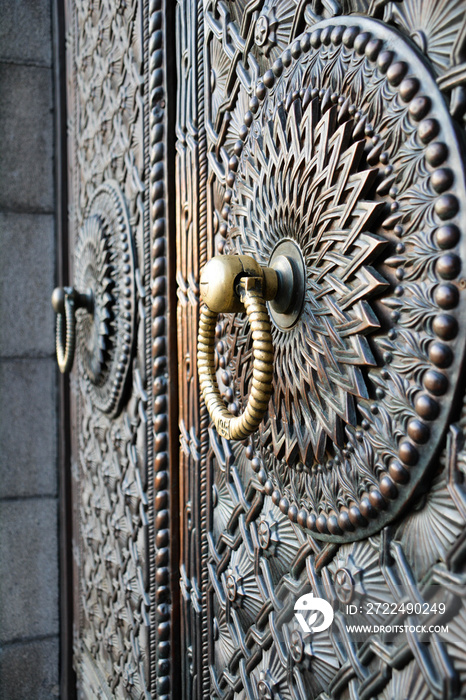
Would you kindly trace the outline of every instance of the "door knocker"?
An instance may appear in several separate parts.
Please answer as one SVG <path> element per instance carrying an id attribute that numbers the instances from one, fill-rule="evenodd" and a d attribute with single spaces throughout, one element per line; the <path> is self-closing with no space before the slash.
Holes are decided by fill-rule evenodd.
<path id="1" fill-rule="evenodd" d="M 56 353 L 58 366 L 61 373 L 67 373 L 71 371 L 74 361 L 76 338 L 76 324 L 75 311 L 80 308 L 86 309 L 89 313 L 93 313 L 93 295 L 91 291 L 87 293 L 81 294 L 73 287 L 60 287 L 55 289 L 52 295 L 52 306 L 57 317 L 56 326 Z"/>
<path id="2" fill-rule="evenodd" d="M 243 440 L 256 431 L 266 412 L 272 391 L 273 371 L 273 350 L 270 318 L 266 303 L 270 301 L 270 313 L 274 322 L 293 322 L 299 315 L 304 293 L 304 272 L 299 262 L 283 248 L 271 257 L 271 267 L 262 267 L 250 256 L 222 255 L 212 258 L 202 271 L 200 284 L 201 298 L 204 303 L 200 316 L 198 346 L 198 367 L 201 389 L 206 406 L 219 434 L 228 439 Z M 248 401 L 242 414 L 236 417 L 226 407 L 222 399 L 215 375 L 214 347 L 215 343 L 215 329 L 218 313 L 247 312 L 253 339 L 253 373 Z"/>
<path id="3" fill-rule="evenodd" d="M 136 275 L 133 239 L 124 196 L 117 182 L 110 180 L 96 189 L 83 218 L 83 222 L 76 236 L 73 287 L 57 288 L 52 295 L 52 304 L 57 316 L 56 347 L 58 364 L 61 372 L 68 372 L 72 369 L 76 346 L 80 371 L 94 406 L 106 414 L 116 415 L 122 403 L 126 382 L 130 369 L 135 334 L 136 312 Z"/>

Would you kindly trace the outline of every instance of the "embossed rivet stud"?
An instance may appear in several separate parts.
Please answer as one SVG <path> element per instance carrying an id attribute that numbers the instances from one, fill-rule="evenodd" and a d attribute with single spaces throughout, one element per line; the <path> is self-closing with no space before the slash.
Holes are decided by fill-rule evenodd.
<path id="1" fill-rule="evenodd" d="M 435 239 L 438 246 L 442 249 L 448 249 L 454 247 L 458 242 L 460 238 L 460 233 L 459 229 L 456 225 L 452 224 L 448 224 L 442 226 L 436 230 L 435 235 Z"/>
<path id="2" fill-rule="evenodd" d="M 308 515 L 307 522 L 307 528 L 311 530 L 311 531 L 315 531 L 316 529 L 316 516 L 312 513 Z"/>
<path id="3" fill-rule="evenodd" d="M 343 534 L 343 532 L 339 525 L 338 520 L 336 515 L 332 514 L 333 515 L 330 515 L 327 521 L 327 527 L 330 533 L 334 535 L 339 535 Z"/>
<path id="4" fill-rule="evenodd" d="M 418 419 L 414 419 L 409 420 L 407 431 L 410 438 L 415 442 L 419 444 L 423 444 L 427 442 L 430 436 L 430 431 L 427 425 Z"/>
<path id="5" fill-rule="evenodd" d="M 380 480 L 379 485 L 380 490 L 382 495 L 386 498 L 390 500 L 394 500 L 398 494 L 398 490 L 395 484 L 392 480 L 388 475 L 384 475 Z"/>
<path id="6" fill-rule="evenodd" d="M 448 314 L 438 314 L 434 319 L 432 323 L 432 327 L 435 334 L 440 338 L 446 340 L 450 340 L 457 336 L 458 328 L 458 324 L 455 318 Z"/>
<path id="7" fill-rule="evenodd" d="M 439 168 L 432 173 L 431 178 L 431 183 L 434 190 L 439 194 L 445 191 L 452 186 L 454 178 L 453 173 L 449 168 Z"/>
<path id="8" fill-rule="evenodd" d="M 373 519 L 377 518 L 378 513 L 376 508 L 370 502 L 368 497 L 363 497 L 360 502 L 359 507 L 361 513 L 364 518 L 368 519 Z"/>
<path id="9" fill-rule="evenodd" d="M 399 93 L 401 97 L 404 102 L 409 102 L 415 95 L 418 91 L 420 86 L 418 79 L 414 77 L 410 77 L 403 80 L 400 85 L 399 89 Z"/>
<path id="10" fill-rule="evenodd" d="M 283 54 L 282 56 L 282 60 L 285 67 L 289 67 L 291 65 L 292 61 L 292 56 L 291 52 L 288 48 Z"/>
<path id="11" fill-rule="evenodd" d="M 259 82 L 256 87 L 255 93 L 256 95 L 259 100 L 263 100 L 266 94 L 266 88 L 263 82 Z"/>
<path id="12" fill-rule="evenodd" d="M 352 524 L 359 527 L 363 527 L 367 526 L 367 520 L 362 514 L 358 506 L 353 504 L 348 510 L 349 518 Z"/>
<path id="13" fill-rule="evenodd" d="M 298 59 L 301 55 L 302 52 L 301 43 L 298 39 L 292 44 L 291 48 L 291 52 L 292 56 L 294 59 Z"/>
<path id="14" fill-rule="evenodd" d="M 292 503 L 287 510 L 287 514 L 289 519 L 293 522 L 297 522 L 298 513 L 298 509 L 296 505 Z"/>
<path id="15" fill-rule="evenodd" d="M 389 465 L 389 474 L 395 483 L 404 484 L 408 482 L 410 477 L 407 470 L 400 462 L 396 460 L 392 460 Z"/>
<path id="16" fill-rule="evenodd" d="M 280 77 L 283 71 L 284 66 L 281 58 L 278 58 L 273 64 L 272 69 L 275 75 L 275 76 Z"/>
<path id="17" fill-rule="evenodd" d="M 385 74 L 387 71 L 393 60 L 394 56 L 393 52 L 385 50 L 380 53 L 377 61 L 377 65 L 381 73 Z"/>
<path id="18" fill-rule="evenodd" d="M 430 118 L 422 120 L 418 127 L 418 134 L 421 142 L 427 144 L 434 138 L 438 135 L 440 129 L 438 121 L 435 119 Z"/>
<path id="19" fill-rule="evenodd" d="M 335 46 L 339 46 L 342 42 L 343 36 L 345 30 L 345 26 L 336 26 L 333 30 L 331 34 L 331 40 L 332 42 Z"/>
<path id="20" fill-rule="evenodd" d="M 244 116 L 244 122 L 248 127 L 251 126 L 252 123 L 254 119 L 254 116 L 250 109 L 248 109 L 248 110 Z"/>
<path id="21" fill-rule="evenodd" d="M 229 167 L 231 171 L 236 172 L 238 168 L 239 162 L 237 156 L 233 155 L 229 160 Z"/>
<path id="22" fill-rule="evenodd" d="M 300 509 L 297 515 L 297 522 L 301 527 L 305 528 L 307 525 L 307 519 L 309 514 L 307 510 L 303 508 L 304 509 Z"/>
<path id="23" fill-rule="evenodd" d="M 448 155 L 448 150 L 447 146 L 443 143 L 439 142 L 434 142 L 429 145 L 426 149 L 426 159 L 429 164 L 436 167 L 442 164 L 446 159 Z"/>
<path id="24" fill-rule="evenodd" d="M 410 466 L 417 464 L 419 458 L 419 454 L 417 450 L 413 444 L 407 441 L 400 442 L 398 453 L 401 461 Z"/>
<path id="25" fill-rule="evenodd" d="M 342 42 L 347 48 L 352 48 L 355 40 L 359 33 L 359 27 L 354 26 L 346 28 L 343 34 L 342 38 Z"/>
<path id="26" fill-rule="evenodd" d="M 429 370 L 424 373 L 423 382 L 426 389 L 436 396 L 440 396 L 446 393 L 448 389 L 448 381 L 447 377 L 443 374 L 435 370 Z"/>
<path id="27" fill-rule="evenodd" d="M 350 519 L 347 511 L 341 511 L 339 514 L 338 519 L 338 523 L 341 529 L 345 532 L 350 531 L 354 531 L 354 526 Z"/>
<path id="28" fill-rule="evenodd" d="M 312 47 L 316 49 L 320 47 L 321 43 L 321 36 L 322 30 L 320 29 L 316 29 L 318 30 L 314 30 L 311 34 L 310 42 Z"/>
<path id="29" fill-rule="evenodd" d="M 282 512 L 282 513 L 287 514 L 290 506 L 288 499 L 284 497 L 282 497 L 279 502 L 279 507 Z"/>
<path id="30" fill-rule="evenodd" d="M 372 489 L 369 494 L 369 499 L 373 507 L 378 510 L 386 509 L 387 504 L 385 500 L 382 495 L 378 489 Z"/>
<path id="31" fill-rule="evenodd" d="M 454 253 L 446 253 L 438 259 L 435 267 L 437 274 L 444 279 L 451 280 L 458 276 L 461 270 L 461 259 Z M 440 289 L 443 296 L 446 292 L 447 288 L 450 289 L 452 285 L 441 285 Z"/>
<path id="32" fill-rule="evenodd" d="M 420 96 L 415 98 L 411 101 L 409 105 L 408 110 L 410 114 L 415 121 L 419 121 L 424 118 L 427 114 L 431 106 L 431 101 L 429 97 L 425 96 Z"/>
<path id="33" fill-rule="evenodd" d="M 457 287 L 450 283 L 444 283 L 439 285 L 438 285 L 434 293 L 434 301 L 443 309 L 451 309 L 456 307 L 459 301 L 459 292 Z M 452 268 L 449 260 L 445 262 L 445 270 L 443 264 L 441 267 L 439 264 L 442 259 L 441 257 L 437 264 L 437 272 L 442 271 L 441 277 L 446 277 L 457 276 L 452 274 Z M 455 273 L 458 274 L 459 270 Z"/>
<path id="34" fill-rule="evenodd" d="M 272 70 L 267 70 L 263 77 L 263 81 L 266 87 L 271 88 L 274 84 L 275 80 L 275 76 Z"/>
<path id="35" fill-rule="evenodd" d="M 310 47 L 310 42 L 311 36 L 310 34 L 306 32 L 302 37 L 300 42 L 301 46 L 301 50 L 305 53 L 309 51 Z"/>
<path id="36" fill-rule="evenodd" d="M 383 42 L 379 39 L 371 38 L 365 48 L 365 54 L 369 60 L 374 61 L 376 60 L 378 56 L 383 45 Z"/>
<path id="37" fill-rule="evenodd" d="M 438 341 L 433 341 L 429 346 L 429 358 L 433 364 L 440 368 L 446 368 L 452 365 L 453 359 L 453 353 L 450 347 L 445 344 Z"/>
<path id="38" fill-rule="evenodd" d="M 405 62 L 401 61 L 397 61 L 389 66 L 387 70 L 387 79 L 389 83 L 393 86 L 398 86 L 406 74 L 407 70 L 407 66 Z"/>
<path id="39" fill-rule="evenodd" d="M 431 397 L 426 394 L 418 394 L 416 398 L 414 403 L 415 409 L 418 414 L 419 415 L 427 420 L 434 420 L 438 416 L 439 412 L 439 406 L 437 402 Z"/>
<path id="40" fill-rule="evenodd" d="M 371 37 L 371 34 L 366 32 L 361 32 L 355 39 L 354 44 L 354 48 L 357 53 L 361 55 L 364 54 L 366 46 L 369 41 Z"/>
<path id="41" fill-rule="evenodd" d="M 316 522 L 316 526 L 318 531 L 323 534 L 328 534 L 327 521 L 326 517 L 322 512 L 317 518 Z"/>
<path id="42" fill-rule="evenodd" d="M 454 195 L 450 194 L 444 194 L 438 198 L 434 205 L 434 209 L 438 216 L 443 220 L 451 218 L 457 214 L 459 208 L 459 204 L 457 199 Z"/>
<path id="43" fill-rule="evenodd" d="M 260 105 L 259 99 L 258 99 L 256 95 L 252 96 L 249 102 L 249 106 L 250 110 L 254 113 L 256 113 Z"/>

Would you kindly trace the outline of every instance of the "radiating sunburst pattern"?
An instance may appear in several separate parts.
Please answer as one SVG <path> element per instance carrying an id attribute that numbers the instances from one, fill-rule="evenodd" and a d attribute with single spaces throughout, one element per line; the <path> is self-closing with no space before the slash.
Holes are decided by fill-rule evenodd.
<path id="1" fill-rule="evenodd" d="M 340 663 L 336 655 L 328 630 L 312 634 L 305 635 L 294 615 L 289 622 L 282 629 L 286 644 L 287 652 L 301 671 L 310 671 L 303 674 L 310 687 L 306 697 L 316 697 L 322 692 L 326 690 L 340 667 Z"/>
<path id="2" fill-rule="evenodd" d="M 275 582 L 283 575 L 289 571 L 303 539 L 298 530 L 293 527 L 287 515 L 283 514 L 278 507 L 274 505 L 270 496 L 265 496 L 264 505 L 260 515 L 255 522 L 251 524 L 251 529 L 255 530 L 256 540 L 259 545 L 257 555 L 259 564 L 262 557 L 267 558 Z"/>
<path id="3" fill-rule="evenodd" d="M 393 670 L 392 678 L 379 697 L 383 700 L 433 700 L 433 696 L 425 683 L 423 676 L 419 672 L 416 662 L 413 661 L 400 671 Z"/>
<path id="4" fill-rule="evenodd" d="M 232 606 L 237 612 L 243 628 L 249 627 L 255 620 L 263 604 L 263 602 L 256 579 L 254 561 L 249 554 L 245 545 L 241 545 L 237 550 L 233 551 L 228 568 L 222 575 L 222 581 L 226 598 Z"/>
<path id="5" fill-rule="evenodd" d="M 463 22 L 465 9 L 464 0 L 438 0 L 434 2 L 428 2 L 424 0 L 405 0 L 401 3 L 397 2 L 389 2 L 385 12 L 386 21 L 393 22 L 411 37 L 418 46 L 429 58 L 438 74 L 442 73 L 450 66 L 452 53 L 452 49 Z"/>
<path id="6" fill-rule="evenodd" d="M 254 52 L 258 57 L 262 54 L 268 58 L 271 63 L 276 59 L 286 47 L 290 40 L 290 35 L 296 13 L 296 6 L 297 4 L 295 0 L 266 0 L 263 6 L 260 14 L 256 22 L 254 34 L 255 43 Z"/>
<path id="7" fill-rule="evenodd" d="M 379 550 L 377 545 L 381 541 L 375 537 L 372 542 L 368 541 L 357 542 L 350 545 L 345 545 L 339 550 L 337 558 L 330 564 L 329 569 L 332 575 L 336 595 L 342 604 L 356 604 L 357 612 L 351 616 L 351 622 L 355 624 L 371 623 L 383 621 L 383 616 L 375 613 L 381 607 L 376 604 L 391 604 L 394 600 L 381 570 Z"/>
<path id="8" fill-rule="evenodd" d="M 466 619 L 466 609 L 463 605 L 457 615 L 447 623 L 448 632 L 441 633 L 440 636 L 447 646 L 448 654 L 454 661 L 455 668 L 460 676 L 462 687 L 466 684 L 466 656 L 465 641 Z"/>
<path id="9" fill-rule="evenodd" d="M 293 240 L 301 250 L 307 271 L 306 294 L 302 315 L 296 326 L 286 333 L 274 327 L 275 364 L 282 370 L 276 374 L 270 417 L 275 455 L 280 456 L 285 434 L 287 457 L 298 446 L 302 461 L 306 461 L 310 445 L 316 458 L 321 459 L 325 450 L 327 436 L 341 446 L 345 424 L 356 422 L 356 397 L 368 398 L 368 392 L 361 367 L 375 364 L 366 336 L 380 324 L 367 300 L 385 288 L 387 284 L 371 265 L 385 245 L 383 239 L 371 232 L 371 225 L 379 212 L 382 203 L 364 199 L 373 184 L 377 170 L 363 166 L 364 140 L 352 140 L 355 123 L 351 120 L 338 125 L 336 108 L 332 107 L 322 114 L 320 100 L 314 98 L 302 113 L 299 103 L 293 111 L 293 128 L 289 128 L 289 116 L 283 106 L 277 108 L 274 118 L 264 127 L 263 136 L 250 143 L 252 156 L 244 161 L 241 175 L 237 179 L 236 200 L 232 206 L 233 224 L 230 232 L 239 252 L 253 255 L 262 265 L 268 264 L 275 246 L 285 238 Z"/>
<path id="10" fill-rule="evenodd" d="M 418 580 L 438 561 L 445 561 L 446 555 L 464 527 L 464 521 L 458 510 L 452 506 L 452 500 L 445 481 L 445 477 L 442 472 L 434 481 L 430 490 L 425 496 L 423 501 L 403 521 L 396 533 L 396 538 L 400 540 L 410 564 Z"/>
<path id="11" fill-rule="evenodd" d="M 232 626 L 227 624 L 226 619 L 225 611 L 220 608 L 213 620 L 213 636 L 215 643 L 214 650 L 215 648 L 216 668 L 224 670 L 228 665 L 229 661 L 233 655 L 238 644 L 238 640 L 232 636 Z"/>
<path id="12" fill-rule="evenodd" d="M 211 119 L 214 125 L 218 113 L 218 109 L 225 97 L 225 90 L 228 73 L 231 63 L 231 61 L 223 49 L 220 41 L 213 37 L 210 43 L 210 74 L 207 75 L 206 78 L 210 87 L 210 99 Z"/>
<path id="13" fill-rule="evenodd" d="M 289 678 L 286 669 L 281 662 L 275 646 L 273 646 L 263 654 L 262 661 L 254 670 L 251 674 L 251 681 L 255 691 L 254 697 L 264 700 L 292 700 L 293 696 L 289 683 Z"/>

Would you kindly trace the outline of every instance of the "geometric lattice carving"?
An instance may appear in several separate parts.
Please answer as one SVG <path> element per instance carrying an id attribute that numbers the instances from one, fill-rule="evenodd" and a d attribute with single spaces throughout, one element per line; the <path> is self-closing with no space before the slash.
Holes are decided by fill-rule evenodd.
<path id="1" fill-rule="evenodd" d="M 461 268 L 460 230 L 464 187 L 454 127 L 432 78 L 408 44 L 397 43 L 397 54 L 390 50 L 394 40 L 392 33 L 367 19 L 359 21 L 362 28 L 343 18 L 324 21 L 291 45 L 256 82 L 240 128 L 237 120 L 227 123 L 228 144 L 232 144 L 221 213 L 225 250 L 252 255 L 267 266 L 277 245 L 289 238 L 300 249 L 307 275 L 305 299 L 300 317 L 291 328 L 274 327 L 275 377 L 268 418 L 262 423 L 257 447 L 262 461 L 257 477 L 284 513 L 320 538 L 338 541 L 357 539 L 377 530 L 397 515 L 431 463 L 433 451 L 441 439 L 460 374 L 464 329 L 459 321 L 464 298 L 457 283 Z M 236 317 L 223 321 L 219 337 L 219 379 L 224 378 L 225 398 L 239 410 L 247 398 L 251 373 L 251 343 L 247 325 Z M 240 95 L 247 88 L 239 87 L 238 104 L 247 103 Z"/>
<path id="2" fill-rule="evenodd" d="M 461 141 L 433 75 L 449 100 L 447 80 L 461 83 L 462 23 L 456 0 L 435 3 L 367 1 L 297 4 L 290 23 L 291 2 L 212 2 L 198 6 L 202 28 L 193 44 L 194 20 L 187 3 L 180 1 L 184 42 L 179 59 L 181 75 L 179 142 L 181 257 L 178 267 L 182 353 L 182 453 L 186 508 L 183 580 L 187 687 L 199 696 L 223 698 L 329 698 L 460 697 L 464 692 L 466 661 L 459 630 L 464 619 L 464 525 L 466 513 L 464 431 L 464 411 L 460 419 L 457 382 L 462 361 L 463 185 Z M 198 311 L 198 266 L 215 252 L 248 253 L 266 265 L 276 245 L 286 237 L 299 247 L 307 272 L 307 294 L 301 319 L 289 329 L 275 327 L 275 390 L 260 434 L 246 443 L 230 443 L 217 435 L 204 413 L 191 363 L 196 351 L 189 333 Z M 344 605 L 362 605 L 353 621 L 368 622 L 362 602 L 423 601 L 429 592 L 446 603 L 455 622 L 429 646 L 416 634 L 400 634 L 393 645 L 376 633 L 363 640 L 345 627 Z M 240 412 L 248 394 L 251 368 L 251 343 L 244 319 L 239 315 L 220 317 L 216 329 L 217 380 L 229 410 Z M 332 603 L 339 611 L 330 630 L 305 636 L 293 613 L 294 602 L 309 592 Z M 412 39 L 432 64 L 432 71 L 404 36 Z M 457 87 L 450 108 L 462 101 Z"/>

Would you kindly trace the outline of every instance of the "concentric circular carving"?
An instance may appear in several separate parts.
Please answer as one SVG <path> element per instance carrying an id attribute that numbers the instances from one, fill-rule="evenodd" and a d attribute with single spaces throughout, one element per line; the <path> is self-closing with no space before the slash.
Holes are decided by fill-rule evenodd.
<path id="1" fill-rule="evenodd" d="M 80 362 L 94 406 L 113 416 L 118 412 L 129 368 L 133 343 L 135 309 L 134 264 L 131 231 L 123 195 L 116 182 L 109 181 L 96 190 L 89 205 L 84 222 L 78 234 L 75 250 L 75 287 L 83 293 L 90 293 L 93 300 L 92 314 L 82 310 L 77 311 L 77 334 Z"/>
<path id="2" fill-rule="evenodd" d="M 282 324 L 273 328 L 276 370 L 273 393 L 257 447 L 261 464 L 256 470 L 266 492 L 285 514 L 319 538 L 340 541 L 360 539 L 376 531 L 399 513 L 432 461 L 452 410 L 464 346 L 464 329 L 460 322 L 464 301 L 462 272 L 465 188 L 460 148 L 444 101 L 420 57 L 398 35 L 371 19 L 341 17 L 323 21 L 284 52 L 254 87 L 238 136 L 230 155 L 226 194 L 222 214 L 228 226 L 225 252 L 247 253 L 266 266 L 280 242 L 288 239 L 299 251 L 305 266 L 305 297 L 297 320 L 289 328 Z M 240 395 L 231 398 L 240 406 L 247 399 L 251 347 L 241 320 L 225 317 L 218 328 L 219 349 L 236 344 L 236 356 L 220 357 L 226 387 L 230 376 L 239 377 Z"/>

